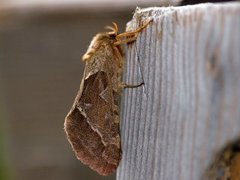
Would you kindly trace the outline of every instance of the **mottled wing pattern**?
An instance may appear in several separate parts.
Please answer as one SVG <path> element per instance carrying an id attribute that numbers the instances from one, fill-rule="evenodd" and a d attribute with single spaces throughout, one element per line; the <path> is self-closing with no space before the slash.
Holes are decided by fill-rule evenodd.
<path id="1" fill-rule="evenodd" d="M 102 33 L 98 33 L 93 39 L 86 53 L 83 55 L 82 60 L 86 62 L 84 76 L 79 91 L 72 108 L 66 117 L 64 126 L 68 139 L 72 146 L 78 159 L 80 160 L 102 175 L 109 175 L 115 171 L 121 158 L 121 154 L 119 126 L 119 90 L 124 86 L 120 84 L 123 64 L 123 56 L 120 44 L 126 44 L 135 41 L 138 33 L 142 31 L 152 20 L 152 19 L 134 31 L 118 34 L 118 28 L 116 23 L 113 23 L 113 27 L 110 27 L 111 32 Z"/>
<path id="2" fill-rule="evenodd" d="M 84 83 L 81 91 L 75 100 L 74 105 L 69 113 L 66 118 L 65 123 L 65 129 L 67 133 L 68 138 L 78 159 L 82 161 L 85 164 L 89 165 L 92 169 L 96 171 L 102 175 L 107 175 L 113 173 L 116 169 L 120 160 L 121 156 L 119 132 L 119 126 L 118 111 L 114 110 L 113 104 L 115 99 L 119 97 L 119 95 L 113 91 L 111 84 L 111 78 L 105 71 L 100 71 L 96 73 L 91 75 L 87 79 L 83 79 Z"/>

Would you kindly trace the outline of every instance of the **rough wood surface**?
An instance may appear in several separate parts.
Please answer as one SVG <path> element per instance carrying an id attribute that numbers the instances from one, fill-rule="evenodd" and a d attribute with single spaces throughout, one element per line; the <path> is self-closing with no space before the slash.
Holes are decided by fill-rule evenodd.
<path id="1" fill-rule="evenodd" d="M 138 9 L 135 13 L 133 19 L 128 25 L 127 29 L 134 29 L 143 20 L 152 17 L 155 21 L 141 35 L 134 44 L 128 46 L 125 79 L 128 84 L 136 84 L 141 81 L 143 76 L 145 85 L 136 89 L 126 89 L 123 94 L 121 130 L 123 156 L 117 174 L 117 180 L 173 180 L 177 179 L 190 180 L 200 179 L 211 161 L 213 155 L 228 142 L 240 136 L 240 3 L 228 3 L 226 4 L 201 4 L 192 6 Z"/>

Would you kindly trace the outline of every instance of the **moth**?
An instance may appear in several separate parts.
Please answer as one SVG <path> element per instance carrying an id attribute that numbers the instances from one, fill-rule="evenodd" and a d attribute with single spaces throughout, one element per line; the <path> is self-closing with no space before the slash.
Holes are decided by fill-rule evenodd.
<path id="1" fill-rule="evenodd" d="M 92 169 L 96 171 L 101 175 L 109 175 L 115 171 L 121 159 L 120 131 L 119 124 L 119 116 L 120 94 L 122 89 L 126 87 L 137 87 L 140 85 L 129 85 L 121 82 L 123 67 L 123 52 L 121 46 L 123 44 L 134 42 L 136 40 L 137 36 L 152 20 L 148 20 L 144 25 L 133 31 L 118 34 L 118 26 L 114 22 L 112 27 L 106 27 L 111 30 L 109 32 L 99 33 L 94 37 L 87 51 L 83 56 L 82 59 L 85 63 L 84 75 L 80 85 L 80 88 L 70 111 L 65 118 L 64 127 L 67 137 L 74 151 L 76 156 L 82 163 L 87 165 Z"/>

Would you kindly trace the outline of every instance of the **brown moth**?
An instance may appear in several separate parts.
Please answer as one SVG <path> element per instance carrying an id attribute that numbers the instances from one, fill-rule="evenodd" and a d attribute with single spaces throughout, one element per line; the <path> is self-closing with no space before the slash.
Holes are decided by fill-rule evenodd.
<path id="1" fill-rule="evenodd" d="M 80 85 L 80 89 L 76 97 L 73 105 L 70 111 L 65 118 L 64 128 L 68 139 L 77 157 L 82 163 L 90 166 L 90 168 L 96 171 L 101 175 L 109 175 L 115 171 L 121 159 L 120 133 L 119 130 L 119 112 L 120 92 L 123 87 L 139 87 L 121 83 L 123 64 L 123 55 L 121 47 L 121 44 L 135 41 L 139 32 L 141 32 L 151 21 L 150 19 L 142 26 L 134 31 L 118 34 L 118 27 L 116 23 L 113 23 L 113 27 L 107 27 L 112 31 L 97 34 L 93 39 L 86 53 L 83 55 L 82 60 L 86 62 L 83 78 Z"/>

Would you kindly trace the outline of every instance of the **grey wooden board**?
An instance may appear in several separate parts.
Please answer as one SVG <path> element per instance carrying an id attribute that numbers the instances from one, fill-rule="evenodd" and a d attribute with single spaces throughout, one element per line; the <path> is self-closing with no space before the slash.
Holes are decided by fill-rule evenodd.
<path id="1" fill-rule="evenodd" d="M 177 179 L 190 180 L 200 179 L 215 153 L 227 143 L 240 135 L 240 3 L 215 4 L 202 4 L 190 6 L 176 7 L 137 9 L 132 20 L 128 25 L 127 30 L 134 29 L 142 22 L 149 18 L 153 18 L 153 23 L 141 33 L 136 42 L 128 46 L 127 49 L 124 79 L 128 84 L 136 84 L 144 80 L 145 85 L 139 88 L 131 89 L 125 89 L 123 93 L 121 131 L 123 156 L 117 174 L 117 180 L 173 180 Z"/>

